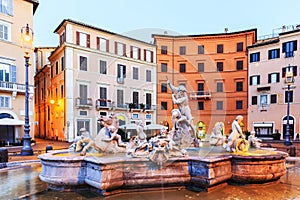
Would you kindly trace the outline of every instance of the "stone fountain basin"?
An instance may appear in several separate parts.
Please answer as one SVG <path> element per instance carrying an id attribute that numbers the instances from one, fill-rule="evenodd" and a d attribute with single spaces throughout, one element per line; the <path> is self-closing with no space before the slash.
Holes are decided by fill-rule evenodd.
<path id="1" fill-rule="evenodd" d="M 126 157 L 125 154 L 112 154 L 108 155 L 96 154 L 88 154 L 84 156 L 66 151 L 53 151 L 39 156 L 42 164 L 42 171 L 39 176 L 41 180 L 48 183 L 48 189 L 61 190 L 70 190 L 81 187 L 89 187 L 96 188 L 101 194 L 105 196 L 122 192 L 127 192 L 132 190 L 137 191 L 141 189 L 146 190 L 173 187 L 184 186 L 192 189 L 208 191 L 220 186 L 225 185 L 229 182 L 234 182 L 240 184 L 265 183 L 275 181 L 286 173 L 285 161 L 288 154 L 279 151 L 255 150 L 250 149 L 248 153 L 240 154 L 225 153 L 222 147 L 214 147 L 213 152 L 211 149 L 195 148 L 188 150 L 189 157 L 171 158 L 162 166 L 159 166 L 145 158 L 134 158 Z"/>

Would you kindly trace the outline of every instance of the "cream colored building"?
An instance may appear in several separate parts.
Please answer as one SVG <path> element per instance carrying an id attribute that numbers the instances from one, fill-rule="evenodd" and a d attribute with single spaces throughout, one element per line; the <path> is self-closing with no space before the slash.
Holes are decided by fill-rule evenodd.
<path id="1" fill-rule="evenodd" d="M 33 28 L 33 16 L 39 4 L 37 0 L 2 0 L 0 3 L 0 133 L 0 145 L 16 144 L 20 142 L 23 136 L 25 108 L 25 64 L 24 53 L 20 46 L 21 36 L 21 30 L 27 23 L 32 30 Z M 30 135 L 33 139 L 34 126 L 33 111 L 34 100 L 33 102 L 33 81 L 34 69 L 29 66 L 29 105 Z M 32 63 L 32 55 L 30 60 Z"/>
<path id="2" fill-rule="evenodd" d="M 281 139 L 285 139 L 287 119 L 287 90 L 285 80 L 286 72 L 290 70 L 294 75 L 294 81 L 290 95 L 290 116 L 289 120 L 290 128 L 290 133 L 292 138 L 297 135 L 295 134 L 300 132 L 300 93 L 299 88 L 300 80 L 299 76 L 300 62 L 299 46 L 300 38 L 300 26 L 294 26 L 288 32 L 283 26 L 283 32 L 277 37 L 258 41 L 257 43 L 248 48 L 249 52 L 249 92 L 248 97 L 249 101 L 248 118 L 248 131 L 255 130 L 257 135 L 262 138 L 268 139 L 272 139 L 272 134 L 276 132 L 281 133 Z"/>
<path id="3" fill-rule="evenodd" d="M 72 20 L 66 19 L 61 22 L 54 32 L 58 34 L 59 42 L 59 46 L 54 50 L 49 58 L 51 64 L 49 74 L 50 84 L 45 92 L 46 111 L 45 118 L 41 117 L 39 122 L 40 126 L 46 127 L 46 137 L 60 140 L 73 141 L 79 134 L 80 128 L 85 128 L 94 136 L 99 132 L 100 126 L 96 119 L 101 115 L 110 115 L 112 112 L 118 118 L 120 126 L 127 126 L 141 119 L 144 125 L 156 123 L 156 113 L 155 109 L 156 101 L 156 46 L 151 44 Z"/>

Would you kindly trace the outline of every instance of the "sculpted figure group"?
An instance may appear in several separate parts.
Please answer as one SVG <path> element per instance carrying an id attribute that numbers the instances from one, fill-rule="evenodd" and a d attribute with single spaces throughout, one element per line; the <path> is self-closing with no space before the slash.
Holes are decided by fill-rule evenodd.
<path id="1" fill-rule="evenodd" d="M 178 87 L 173 86 L 167 78 L 167 83 L 172 91 L 172 101 L 178 108 L 172 110 L 172 128 L 169 132 L 166 127 L 162 127 L 159 133 L 155 136 L 147 140 L 142 121 L 138 121 L 136 125 L 136 131 L 137 135 L 131 137 L 128 143 L 124 143 L 118 133 L 118 121 L 114 114 L 107 116 L 100 116 L 98 122 L 103 127 L 94 139 L 93 139 L 85 129 L 80 130 L 81 134 L 80 138 L 76 139 L 72 147 L 74 151 L 78 152 L 82 155 L 86 155 L 87 149 L 92 148 L 99 152 L 112 153 L 126 152 L 126 156 L 137 157 L 146 157 L 153 162 L 161 165 L 171 157 L 187 156 L 186 148 L 192 145 L 199 146 L 196 130 L 193 124 L 193 119 L 189 105 L 185 86 L 181 85 Z M 260 144 L 261 140 L 255 137 L 255 132 L 250 135 L 248 141 L 246 138 L 240 126 L 243 119 L 242 115 L 238 115 L 232 124 L 232 131 L 227 139 L 223 132 L 224 128 L 224 124 L 221 122 L 217 122 L 209 138 L 210 145 L 215 146 L 222 146 L 229 152 L 247 151 L 250 145 L 256 148 L 260 148 Z"/>

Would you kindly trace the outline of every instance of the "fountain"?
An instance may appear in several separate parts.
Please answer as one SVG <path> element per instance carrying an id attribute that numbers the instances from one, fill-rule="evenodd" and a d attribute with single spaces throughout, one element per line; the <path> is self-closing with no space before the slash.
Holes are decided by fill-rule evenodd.
<path id="1" fill-rule="evenodd" d="M 115 129 L 118 125 L 113 115 L 106 117 L 102 117 L 98 120 L 104 126 L 95 139 L 83 137 L 75 144 L 82 145 L 84 140 L 89 142 L 81 148 L 75 147 L 74 151 L 53 151 L 39 156 L 42 166 L 42 171 L 39 176 L 42 181 L 48 183 L 48 188 L 55 190 L 72 190 L 80 187 L 94 188 L 104 196 L 130 191 L 147 190 L 155 190 L 162 187 L 167 188 L 182 186 L 192 190 L 209 191 L 230 183 L 243 184 L 262 184 L 276 181 L 286 173 L 285 159 L 288 155 L 283 152 L 251 147 L 249 149 L 249 143 L 245 138 L 237 122 L 242 118 L 238 116 L 236 122 L 233 122 L 233 129 L 227 143 L 216 142 L 216 138 L 225 139 L 215 132 L 211 142 L 199 142 L 195 133 L 185 88 L 181 86 L 177 88 L 168 83 L 174 94 L 172 94 L 173 103 L 177 105 L 179 109 L 173 109 L 172 114 L 173 129 L 168 132 L 164 127 L 158 136 L 145 141 L 143 132 L 140 128 L 137 136 L 131 138 L 128 145 L 120 141 Z"/>

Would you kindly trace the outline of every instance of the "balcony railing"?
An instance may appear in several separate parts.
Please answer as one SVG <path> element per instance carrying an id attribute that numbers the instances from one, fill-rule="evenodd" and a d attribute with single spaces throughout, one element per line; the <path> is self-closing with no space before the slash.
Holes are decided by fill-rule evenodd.
<path id="1" fill-rule="evenodd" d="M 96 102 L 96 108 L 97 110 L 104 109 L 111 109 L 113 106 L 113 102 L 111 100 L 107 99 L 97 99 Z"/>
<path id="2" fill-rule="evenodd" d="M 211 98 L 211 92 L 209 91 L 191 91 L 190 94 L 190 98 L 195 99 L 202 99 L 202 98 L 206 99 L 209 98 L 207 99 Z"/>
<path id="3" fill-rule="evenodd" d="M 85 98 L 77 97 L 76 100 L 76 106 L 79 107 L 88 107 L 88 108 L 92 107 L 93 103 L 92 102 L 92 98 Z"/>
<path id="4" fill-rule="evenodd" d="M 11 82 L 0 81 L 0 91 L 5 92 L 12 92 L 14 97 L 18 93 L 25 93 L 25 84 L 22 84 Z M 31 96 L 32 96 L 34 88 L 33 86 L 29 86 L 29 94 L 31 94 Z"/>

